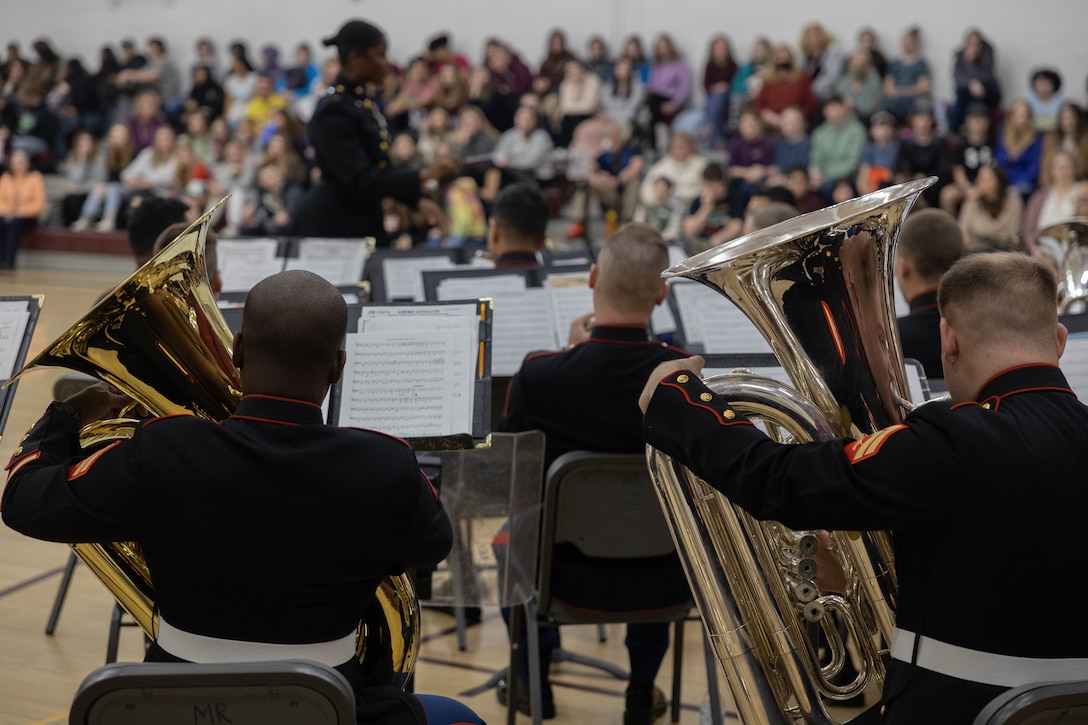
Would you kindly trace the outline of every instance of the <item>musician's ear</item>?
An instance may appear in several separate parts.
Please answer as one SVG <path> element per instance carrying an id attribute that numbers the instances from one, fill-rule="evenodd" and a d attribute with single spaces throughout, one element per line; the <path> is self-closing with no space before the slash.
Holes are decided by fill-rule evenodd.
<path id="1" fill-rule="evenodd" d="M 590 270 L 588 284 L 589 288 L 593 289 L 596 285 L 599 275 L 599 271 L 597 263 L 593 263 Z"/>
<path id="2" fill-rule="evenodd" d="M 1065 350 L 1068 337 L 1068 330 L 1064 324 L 1060 323 L 1057 326 L 1057 358 L 1060 360 Z"/>
<path id="3" fill-rule="evenodd" d="M 942 356 L 942 360 L 948 363 L 954 363 L 958 360 L 960 353 L 958 336 L 955 330 L 945 317 L 940 319 L 940 335 Z"/>
<path id="4" fill-rule="evenodd" d="M 242 332 L 240 331 L 235 333 L 233 338 L 232 363 L 236 369 L 242 369 L 243 363 L 243 339 Z"/>
<path id="5" fill-rule="evenodd" d="M 665 300 L 667 296 L 669 288 L 668 285 L 663 283 L 659 289 L 655 303 L 655 306 L 662 304 Z"/>
<path id="6" fill-rule="evenodd" d="M 328 382 L 329 386 L 335 384 L 340 379 L 346 363 L 346 351 L 342 349 L 337 352 L 337 353 L 332 366 L 330 368 Z"/>

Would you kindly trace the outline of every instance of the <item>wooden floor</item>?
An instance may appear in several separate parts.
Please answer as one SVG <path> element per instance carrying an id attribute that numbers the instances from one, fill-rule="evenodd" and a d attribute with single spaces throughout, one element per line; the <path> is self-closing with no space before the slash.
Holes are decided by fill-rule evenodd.
<path id="1" fill-rule="evenodd" d="M 54 637 L 43 634 L 69 550 L 66 546 L 31 540 L 0 526 L 0 725 L 23 725 L 66 722 L 70 700 L 84 677 L 104 662 L 113 599 L 87 569 L 78 567 Z M 492 672 L 504 665 L 507 655 L 506 633 L 497 609 L 485 609 L 482 624 L 469 628 L 466 652 L 458 651 L 452 616 L 424 609 L 424 642 L 416 675 L 416 691 L 459 697 L 491 723 L 504 722 L 505 713 L 491 690 L 471 697 L 460 694 L 485 683 Z M 0 295 L 45 294 L 45 303 L 33 340 L 31 357 L 77 320 L 101 293 L 120 282 L 131 270 L 125 258 L 103 259 L 104 255 L 51 255 L 43 253 L 23 260 L 16 272 L 0 272 Z M 559 723 L 621 723 L 625 683 L 579 665 L 561 664 L 553 671 Z M 22 378 L 0 446 L 0 460 L 7 461 L 24 431 L 30 427 L 52 398 L 52 386 L 60 371 L 43 369 Z M 691 622 L 686 629 L 682 723 L 695 724 L 707 689 L 700 628 Z M 564 647 L 626 666 L 622 625 L 608 626 L 608 642 L 599 643 L 594 627 L 570 627 L 563 630 Z M 120 660 L 140 660 L 143 654 L 139 631 L 128 627 L 121 632 Z M 657 683 L 668 691 L 671 681 L 667 663 Z"/>

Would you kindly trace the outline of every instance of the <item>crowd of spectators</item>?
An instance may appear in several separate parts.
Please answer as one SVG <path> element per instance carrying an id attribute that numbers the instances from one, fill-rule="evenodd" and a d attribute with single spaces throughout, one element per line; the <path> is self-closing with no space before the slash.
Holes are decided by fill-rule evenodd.
<path id="1" fill-rule="evenodd" d="M 453 49 L 448 35 L 438 35 L 372 92 L 389 120 L 392 164 L 418 167 L 446 154 L 463 159 L 463 176 L 438 189 L 441 215 L 386 204 L 386 225 L 399 247 L 463 243 L 483 237 L 489 203 L 505 184 L 530 180 L 548 189 L 557 211 L 569 202 L 570 238 L 582 236 L 598 202 L 608 229 L 636 217 L 695 248 L 738 235 L 750 200 L 767 194 L 805 211 L 912 178 L 937 176 L 925 202 L 960 216 L 973 248 L 1032 248 L 1035 229 L 1072 213 L 1077 184 L 1088 172 L 1088 136 L 1084 109 L 1063 99 L 1061 75 L 1047 67 L 1031 69 L 1031 90 L 1025 98 L 1004 99 L 997 75 L 998 52 L 979 30 L 970 29 L 954 55 L 954 97 L 935 99 L 922 29 L 905 29 L 895 52 L 883 49 L 874 31 L 863 28 L 852 47 L 817 22 L 805 26 L 796 45 L 755 37 L 748 58 L 736 56 L 731 38 L 714 33 L 700 74 L 667 32 L 647 44 L 632 35 L 614 55 L 602 36 L 591 36 L 583 53 L 569 46 L 562 30 L 549 33 L 539 65 L 500 39 L 490 39 L 478 64 Z M 13 41 L 0 68 L 0 141 L 6 166 L 22 151 L 32 169 L 62 174 L 68 186 L 54 218 L 76 230 L 111 230 L 121 225 L 132 202 L 150 194 L 177 196 L 199 208 L 230 192 L 222 233 L 232 236 L 288 234 L 296 202 L 317 178 L 305 126 L 313 108 L 338 71 L 335 57 L 318 64 L 306 42 L 297 45 L 287 63 L 274 45 L 263 46 L 254 62 L 245 42 L 231 43 L 224 60 L 207 37 L 196 41 L 196 63 L 181 69 L 162 37 L 151 37 L 141 46 L 130 40 L 102 48 L 96 70 L 37 39 L 30 60 Z"/>

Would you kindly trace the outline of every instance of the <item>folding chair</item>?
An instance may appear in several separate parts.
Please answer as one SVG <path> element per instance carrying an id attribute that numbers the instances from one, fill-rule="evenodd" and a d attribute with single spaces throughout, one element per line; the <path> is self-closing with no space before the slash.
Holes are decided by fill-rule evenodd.
<path id="1" fill-rule="evenodd" d="M 974 720 L 974 725 L 1042 725 L 1050 723 L 1063 723 L 1072 725 L 1088 723 L 1088 681 L 1044 682 L 1025 685 L 1008 690 L 991 701 Z"/>

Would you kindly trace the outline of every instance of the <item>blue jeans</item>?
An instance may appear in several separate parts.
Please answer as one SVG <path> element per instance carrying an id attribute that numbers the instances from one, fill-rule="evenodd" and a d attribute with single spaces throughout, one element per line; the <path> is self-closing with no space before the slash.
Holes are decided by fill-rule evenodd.
<path id="1" fill-rule="evenodd" d="M 705 104 L 705 113 L 707 120 L 714 130 L 714 141 L 724 141 L 727 135 L 731 97 L 729 91 L 708 95 Z"/>

